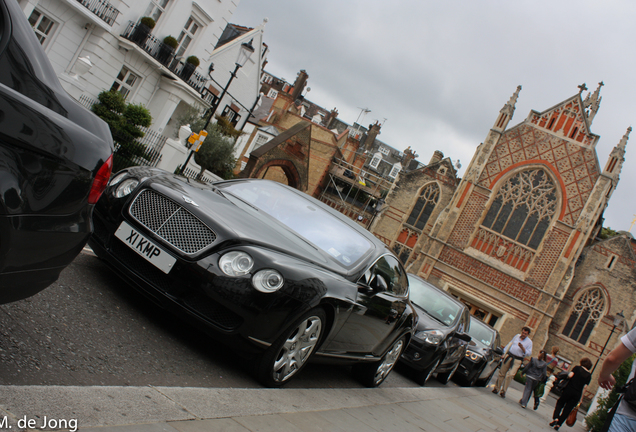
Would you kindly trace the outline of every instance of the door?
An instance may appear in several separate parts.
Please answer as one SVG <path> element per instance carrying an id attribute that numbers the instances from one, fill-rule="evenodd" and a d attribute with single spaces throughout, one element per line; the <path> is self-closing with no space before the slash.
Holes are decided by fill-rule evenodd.
<path id="1" fill-rule="evenodd" d="M 351 313 L 347 321 L 331 343 L 329 349 L 334 350 L 340 349 L 350 353 L 379 355 L 393 340 L 392 334 L 406 309 L 408 286 L 406 274 L 398 260 L 390 254 L 381 257 L 366 271 L 357 284 L 358 294 Z"/>

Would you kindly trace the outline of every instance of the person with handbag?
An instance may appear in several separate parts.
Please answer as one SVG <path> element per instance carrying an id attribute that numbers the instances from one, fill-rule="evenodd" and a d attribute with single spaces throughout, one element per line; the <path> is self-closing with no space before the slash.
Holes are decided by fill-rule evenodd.
<path id="1" fill-rule="evenodd" d="M 598 380 L 599 386 L 609 391 L 615 385 L 615 379 L 611 374 L 626 360 L 634 353 L 636 353 L 636 327 L 621 338 L 619 345 L 608 354 L 602 365 Z M 605 425 L 604 430 L 611 432 L 629 432 L 636 431 L 636 407 L 633 407 L 636 403 L 629 404 L 629 391 L 620 399 L 617 407 L 612 408 L 608 416 L 609 425 Z M 627 380 L 627 383 L 634 378 L 636 366 L 636 359 L 632 364 L 631 372 Z M 634 385 L 633 381 L 630 387 Z"/>
<path id="2" fill-rule="evenodd" d="M 590 383 L 591 377 L 590 370 L 592 366 L 592 362 L 589 358 L 585 357 L 580 360 L 580 365 L 576 366 L 567 375 L 567 383 L 562 391 L 561 397 L 557 400 L 553 416 L 553 420 L 550 424 L 556 431 L 564 423 L 572 411 L 578 408 L 588 384 Z"/>
<path id="3" fill-rule="evenodd" d="M 523 327 L 521 333 L 514 336 L 505 348 L 498 377 L 492 392 L 496 394 L 499 393 L 502 398 L 505 398 L 506 391 L 525 357 L 530 357 L 532 352 L 532 342 L 529 336 L 531 331 L 529 327 Z"/>
<path id="4" fill-rule="evenodd" d="M 545 360 L 546 352 L 542 349 L 536 358 L 532 357 L 528 363 L 521 372 L 521 373 L 526 375 L 526 381 L 522 398 L 519 402 L 522 408 L 526 408 L 529 399 L 535 388 L 547 378 L 547 364 Z M 535 401 L 535 405 L 538 406 Z"/>

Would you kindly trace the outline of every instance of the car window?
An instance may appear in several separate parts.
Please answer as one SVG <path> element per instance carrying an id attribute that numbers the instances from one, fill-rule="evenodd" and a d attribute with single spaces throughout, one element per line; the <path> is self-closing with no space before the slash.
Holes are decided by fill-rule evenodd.
<path id="1" fill-rule="evenodd" d="M 219 186 L 222 190 L 248 203 L 252 206 L 274 218 L 299 235 L 327 253 L 343 266 L 348 267 L 352 266 L 370 250 L 372 245 L 363 235 L 333 215 L 323 209 L 310 200 L 299 195 L 274 182 L 264 181 L 255 182 L 233 182 Z"/>
<path id="2" fill-rule="evenodd" d="M 411 302 L 423 309 L 431 316 L 447 326 L 452 325 L 458 318 L 461 313 L 463 308 L 449 297 L 443 292 L 430 284 L 410 275 L 408 276 L 410 297 Z"/>
<path id="3" fill-rule="evenodd" d="M 375 275 L 381 275 L 387 283 L 388 287 L 388 291 L 400 296 L 405 296 L 408 291 L 408 283 L 405 272 L 403 270 L 398 260 L 394 256 L 386 255 L 376 261 L 370 270 L 370 277 L 368 276 L 369 272 L 365 273 L 366 280 L 369 281 Z"/>
<path id="4" fill-rule="evenodd" d="M 473 319 L 468 333 L 472 338 L 475 343 L 479 346 L 486 348 L 490 347 L 493 341 L 496 336 L 495 332 L 484 323 L 475 319 Z"/>

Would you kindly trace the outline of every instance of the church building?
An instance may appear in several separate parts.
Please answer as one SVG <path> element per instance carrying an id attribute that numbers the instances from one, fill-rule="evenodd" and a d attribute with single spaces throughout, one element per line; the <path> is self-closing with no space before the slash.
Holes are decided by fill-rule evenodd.
<path id="1" fill-rule="evenodd" d="M 403 172 L 386 198 L 386 205 L 370 229 L 400 257 L 409 272 L 420 276 L 464 301 L 475 315 L 499 330 L 503 341 L 508 341 L 524 326 L 531 326 L 536 355 L 541 347 L 556 345 L 562 348 L 563 367 L 575 364 L 584 356 L 596 361 L 611 332 L 615 335 L 605 354 L 616 344 L 617 337 L 633 323 L 636 304 L 634 293 L 634 241 L 627 235 L 592 244 L 602 226 L 604 210 L 619 180 L 630 128 L 611 152 L 604 168 L 599 163 L 596 147 L 600 137 L 591 131 L 592 122 L 600 107 L 602 82 L 597 89 L 584 96 L 585 85 L 573 96 L 543 112 L 531 111 L 524 121 L 508 129 L 521 87 L 517 89 L 502 109 L 483 143 L 479 145 L 462 179 L 458 180 L 451 160 L 436 152 L 428 165 L 415 171 Z M 626 318 L 612 330 L 614 319 L 622 310 Z"/>

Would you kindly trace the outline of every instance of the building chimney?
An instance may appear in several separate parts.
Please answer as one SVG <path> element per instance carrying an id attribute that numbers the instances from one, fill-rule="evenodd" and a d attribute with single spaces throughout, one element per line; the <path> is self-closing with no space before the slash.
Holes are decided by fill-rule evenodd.
<path id="1" fill-rule="evenodd" d="M 408 168 L 410 163 L 413 159 L 417 158 L 419 156 L 411 149 L 410 145 L 408 148 L 404 150 L 404 155 L 402 159 L 402 165 L 404 168 Z"/>
<path id="2" fill-rule="evenodd" d="M 333 107 L 335 108 L 331 110 L 330 114 L 328 114 L 326 120 L 325 118 L 324 123 L 328 129 L 331 129 L 335 119 L 337 118 L 339 113 L 338 112 L 337 108 Z"/>
<path id="3" fill-rule="evenodd" d="M 439 162 L 444 158 L 444 156 L 442 152 L 438 150 L 436 150 L 433 154 L 429 163 L 429 166 Z"/>
<path id="4" fill-rule="evenodd" d="M 292 96 L 292 100 L 295 101 L 301 96 L 304 89 L 307 83 L 308 75 L 305 70 L 301 70 L 298 74 L 295 82 L 293 88 Z"/>
<path id="5" fill-rule="evenodd" d="M 366 139 L 364 145 L 367 149 L 371 149 L 376 138 L 380 133 L 381 126 L 376 120 L 375 124 L 370 124 Z"/>

